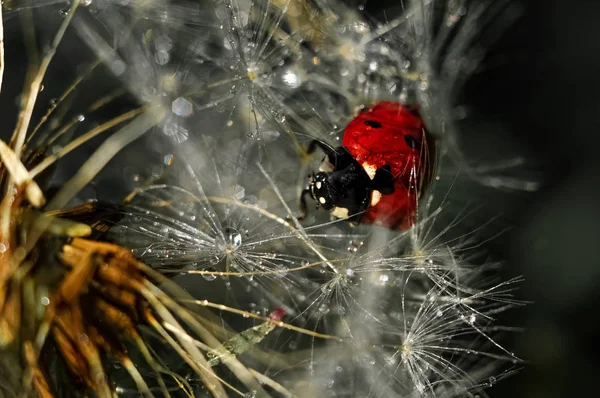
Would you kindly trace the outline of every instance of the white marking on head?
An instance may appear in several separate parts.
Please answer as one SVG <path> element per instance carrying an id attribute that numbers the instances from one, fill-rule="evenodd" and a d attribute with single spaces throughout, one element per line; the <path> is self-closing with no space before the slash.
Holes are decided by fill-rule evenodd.
<path id="1" fill-rule="evenodd" d="M 325 198 L 323 197 L 319 197 L 319 201 L 321 204 L 325 204 L 327 202 Z"/>
<path id="2" fill-rule="evenodd" d="M 376 174 L 377 168 L 376 166 L 372 164 L 367 162 L 363 162 L 361 165 L 365 171 L 368 175 L 371 180 L 373 180 L 374 179 Z"/>
<path id="3" fill-rule="evenodd" d="M 372 192 L 370 204 L 371 207 L 375 206 L 380 202 L 382 195 L 378 190 L 375 190 Z"/>
<path id="4" fill-rule="evenodd" d="M 319 166 L 319 171 L 324 172 L 330 172 L 334 171 L 334 167 L 332 163 L 329 160 L 328 156 L 325 156 Z"/>
<path id="5" fill-rule="evenodd" d="M 315 182 L 317 183 L 315 184 L 317 189 L 321 189 L 322 184 L 319 180 L 319 182 Z"/>
<path id="6" fill-rule="evenodd" d="M 349 214 L 349 212 L 347 208 L 337 207 L 335 207 L 331 212 L 332 215 L 338 218 L 348 218 Z"/>

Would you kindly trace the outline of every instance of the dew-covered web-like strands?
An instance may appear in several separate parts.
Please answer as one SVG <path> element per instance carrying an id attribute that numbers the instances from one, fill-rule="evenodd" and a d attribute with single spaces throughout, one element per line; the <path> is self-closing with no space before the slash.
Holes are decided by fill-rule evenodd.
<path id="1" fill-rule="evenodd" d="M 210 180 L 203 184 L 200 176 L 196 176 L 198 185 L 195 193 L 181 188 L 159 185 L 151 186 L 139 191 L 125 211 L 126 216 L 113 231 L 116 240 L 131 248 L 136 255 L 148 264 L 166 274 L 173 273 L 200 275 L 209 282 L 220 276 L 242 277 L 247 280 L 249 291 L 257 289 L 259 296 L 269 296 L 291 315 L 299 311 L 277 297 L 284 292 L 292 304 L 304 295 L 303 291 L 318 286 L 313 282 L 297 277 L 296 271 L 312 268 L 322 268 L 327 266 L 330 258 L 338 253 L 339 241 L 343 239 L 358 240 L 362 237 L 355 234 L 341 234 L 341 230 L 332 230 L 338 222 L 312 226 L 300 232 L 285 219 L 286 214 L 276 215 L 266 209 L 267 203 L 246 190 L 234 180 L 230 186 L 224 186 L 225 175 L 216 171 L 210 179 L 219 182 L 212 191 L 202 187 L 210 185 Z M 253 170 L 250 166 L 245 171 L 247 176 Z"/>
<path id="2" fill-rule="evenodd" d="M 518 329 L 498 325 L 500 313 L 523 304 L 514 293 L 520 278 L 502 280 L 497 272 L 502 263 L 485 251 L 493 219 L 472 224 L 473 184 L 526 191 L 533 185 L 503 175 L 514 162 L 471 165 L 462 153 L 455 101 L 466 81 L 484 61 L 485 50 L 502 29 L 494 21 L 511 19 L 510 1 L 419 0 L 391 5 L 384 15 L 369 14 L 369 4 L 353 7 L 335 0 L 94 0 L 33 2 L 14 0 L 3 3 L 3 26 L 19 26 L 29 65 L 13 135 L 0 142 L 0 396 L 36 394 L 45 397 L 97 396 L 278 397 L 474 397 L 514 371 L 521 361 L 499 338 Z M 300 220 L 300 198 L 309 170 L 317 169 L 322 158 L 309 153 L 309 143 L 316 138 L 326 147 L 339 147 L 344 127 L 361 111 L 385 100 L 402 104 L 421 113 L 431 136 L 431 184 L 422 184 L 422 169 L 409 169 L 410 194 L 419 198 L 414 226 L 402 232 L 333 217 L 323 210 L 312 210 Z M 9 60 L 0 58 L 1 72 L 14 73 Z"/>

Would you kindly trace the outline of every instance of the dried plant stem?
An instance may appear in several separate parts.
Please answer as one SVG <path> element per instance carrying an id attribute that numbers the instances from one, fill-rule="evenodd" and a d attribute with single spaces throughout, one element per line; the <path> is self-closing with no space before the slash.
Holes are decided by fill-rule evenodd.
<path id="1" fill-rule="evenodd" d="M 209 370 L 210 368 L 200 352 L 190 340 L 178 335 L 178 339 L 181 344 L 177 343 L 162 326 L 160 322 L 151 314 L 146 314 L 146 319 L 150 324 L 168 343 L 180 356 L 203 380 L 205 385 L 214 397 L 221 397 L 226 398 L 227 394 L 221 384 L 221 380 Z M 181 328 L 171 315 L 166 311 L 160 316 L 168 314 L 174 324 Z M 232 387 L 233 390 L 243 396 L 244 394 Z M 192 357 L 191 351 L 197 354 Z M 202 362 L 203 366 L 200 365 Z"/>
<path id="2" fill-rule="evenodd" d="M 200 305 L 206 307 L 214 308 L 220 310 L 238 314 L 247 317 L 258 319 L 264 321 L 270 321 L 270 318 L 262 316 L 249 312 L 230 307 L 220 304 L 212 303 L 206 300 L 185 300 L 182 302 L 188 302 Z M 276 322 L 276 326 L 308 335 L 319 338 L 335 340 L 342 342 L 344 340 L 336 336 L 323 334 L 312 331 L 284 323 L 283 321 Z"/>
<path id="3" fill-rule="evenodd" d="M 81 122 L 80 118 L 81 114 L 73 117 L 70 121 L 62 125 L 56 132 L 52 129 L 41 136 L 36 144 L 37 147 L 47 147 L 53 144 L 60 137 L 71 129 L 77 124 Z M 120 96 L 126 93 L 125 89 L 119 88 L 114 90 L 96 101 L 83 112 L 86 115 L 93 112 L 108 104 Z M 54 132 L 52 136 L 49 135 Z M 121 115 L 117 117 L 124 116 Z"/>
<path id="4" fill-rule="evenodd" d="M 320 261 L 311 263 L 297 267 L 281 270 L 258 271 L 248 272 L 233 272 L 215 271 L 197 270 L 193 270 L 187 271 L 188 274 L 211 275 L 220 277 L 227 276 L 262 276 L 271 275 L 286 274 L 290 272 L 300 271 L 306 269 L 310 268 L 330 262 L 335 262 L 341 260 L 328 260 L 324 261 Z"/>
<path id="5" fill-rule="evenodd" d="M 29 85 L 26 102 L 19 114 L 17 124 L 11 140 L 14 152 L 19 155 L 23 147 L 35 104 L 46 72 L 67 29 L 81 0 L 73 0 L 68 14 L 59 29 L 49 49 L 43 59 L 33 79 Z"/>
<path id="6" fill-rule="evenodd" d="M 288 398 L 297 397 L 293 394 L 283 386 L 272 379 L 257 371 L 249 367 L 249 370 L 257 380 L 261 383 L 270 387 L 274 390 L 283 395 L 284 397 Z"/>
<path id="7" fill-rule="evenodd" d="M 129 120 L 142 113 L 147 107 L 141 107 L 123 114 L 104 123 L 70 142 L 62 148 L 59 152 L 54 155 L 47 156 L 43 161 L 30 171 L 30 179 L 34 178 L 58 160 L 77 148 L 81 145 L 100 134 L 125 121 Z"/>
<path id="8" fill-rule="evenodd" d="M 12 151 L 10 147 L 0 140 L 0 159 L 8 171 L 11 178 L 17 186 L 21 187 L 25 186 L 25 191 L 27 198 L 36 209 L 45 203 L 45 198 L 40 188 L 30 176 L 30 174 L 22 163 L 17 155 Z M 4 236 L 9 231 L 3 230 Z"/>
<path id="9" fill-rule="evenodd" d="M 2 7 L 0 4 L 0 91 L 1 93 L 4 71 L 5 67 L 4 54 L 4 35 L 3 16 Z"/>
<path id="10" fill-rule="evenodd" d="M 46 206 L 47 211 L 57 210 L 63 208 L 75 194 L 91 181 L 120 150 L 144 134 L 163 119 L 165 111 L 162 107 L 156 106 L 138 115 L 135 119 L 108 138 L 92 155 L 77 172 L 61 189 Z M 51 224 L 53 217 L 40 216 L 31 229 L 26 245 L 18 249 L 12 259 L 13 265 L 20 264 L 36 244 L 40 237 Z"/>
<path id="11" fill-rule="evenodd" d="M 99 58 L 89 66 L 85 72 L 79 75 L 61 96 L 54 102 L 51 105 L 44 116 L 40 120 L 31 133 L 27 138 L 26 142 L 30 142 L 35 135 L 39 129 L 47 120 L 51 116 L 54 111 L 75 89 L 81 82 L 86 77 L 102 62 Z"/>
<path id="12" fill-rule="evenodd" d="M 142 295 L 154 306 L 158 313 L 160 308 L 164 308 L 165 314 L 159 313 L 162 318 L 176 326 L 180 327 L 174 318 L 168 319 L 170 313 L 168 309 L 175 312 L 188 326 L 213 348 L 219 347 L 222 343 L 217 339 L 188 312 L 179 306 L 173 299 L 150 283 L 148 281 L 141 290 Z M 256 391 L 259 396 L 268 396 L 256 380 L 239 360 L 233 358 L 225 364 L 236 376 L 243 383 L 252 390 Z M 200 355 L 200 363 L 210 369 L 210 366 L 204 357 L 190 340 L 183 339 L 183 342 L 180 337 L 181 342 L 187 349 L 191 349 L 195 352 Z"/>
<path id="13" fill-rule="evenodd" d="M 38 359 L 34 348 L 32 343 L 28 341 L 24 343 L 23 347 L 24 349 L 24 355 L 27 362 L 34 386 L 38 393 L 40 397 L 45 398 L 55 398 L 51 392 L 50 388 L 42 371 L 39 367 Z"/>

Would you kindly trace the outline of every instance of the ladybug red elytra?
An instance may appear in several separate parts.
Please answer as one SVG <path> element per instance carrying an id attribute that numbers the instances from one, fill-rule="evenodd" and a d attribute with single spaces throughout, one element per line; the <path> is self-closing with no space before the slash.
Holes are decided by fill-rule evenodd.
<path id="1" fill-rule="evenodd" d="M 302 193 L 301 200 L 303 215 L 306 214 L 307 207 L 305 197 L 308 195 L 317 201 L 317 206 L 330 211 L 336 217 L 369 224 L 374 224 L 393 229 L 406 230 L 413 226 L 416 220 L 417 201 L 420 195 L 432 178 L 434 151 L 433 141 L 427 133 L 417 106 L 408 106 L 393 102 L 383 102 L 364 110 L 347 125 L 342 138 L 342 146 L 333 149 L 319 141 L 313 141 L 308 148 L 309 153 L 314 152 L 318 146 L 325 154 L 318 173 L 309 175 L 309 184 Z"/>

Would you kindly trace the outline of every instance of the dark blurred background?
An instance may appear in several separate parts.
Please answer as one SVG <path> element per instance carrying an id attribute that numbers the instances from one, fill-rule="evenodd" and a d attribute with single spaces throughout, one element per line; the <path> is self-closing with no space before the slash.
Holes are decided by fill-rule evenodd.
<path id="1" fill-rule="evenodd" d="M 504 322 L 525 327 L 524 332 L 505 337 L 513 340 L 514 351 L 527 362 L 519 373 L 503 381 L 489 391 L 490 396 L 541 398 L 593 396 L 595 378 L 600 374 L 600 313 L 600 258 L 598 251 L 600 232 L 600 92 L 600 2 L 591 0 L 566 1 L 550 0 L 523 1 L 523 14 L 492 49 L 485 62 L 496 66 L 472 78 L 466 90 L 467 98 L 476 125 L 484 127 L 486 123 L 504 126 L 506 139 L 511 140 L 516 149 L 522 147 L 538 165 L 537 169 L 543 183 L 539 191 L 522 197 L 512 209 L 507 209 L 515 227 L 498 239 L 494 245 L 507 258 L 506 277 L 521 274 L 526 278 L 519 297 L 534 302 L 520 310 L 512 312 Z"/>

